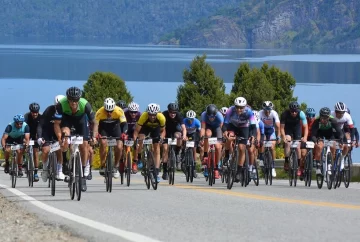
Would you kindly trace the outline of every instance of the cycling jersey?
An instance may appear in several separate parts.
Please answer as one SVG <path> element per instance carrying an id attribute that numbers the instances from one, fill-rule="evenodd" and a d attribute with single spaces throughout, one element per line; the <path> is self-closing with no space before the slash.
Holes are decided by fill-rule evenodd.
<path id="1" fill-rule="evenodd" d="M 135 125 L 136 123 L 139 119 L 141 115 L 141 112 L 137 112 L 134 119 L 133 117 L 132 119 L 131 113 L 130 115 L 130 111 L 127 110 L 125 113 L 125 115 L 128 125 L 128 130 L 129 132 L 133 132 L 134 128 L 135 130 Z"/>
<path id="2" fill-rule="evenodd" d="M 57 140 L 54 130 L 53 124 L 54 124 L 55 117 L 56 111 L 56 105 L 49 105 L 51 106 L 47 107 L 41 116 L 39 123 L 37 127 L 37 136 L 38 138 L 42 138 L 46 141 Z M 42 146 L 47 146 L 49 145 L 47 142 Z"/>
<path id="3" fill-rule="evenodd" d="M 92 108 L 90 104 L 86 99 L 82 98 L 79 99 L 77 111 L 74 114 L 72 111 L 68 101 L 66 97 L 60 100 L 56 106 L 56 110 L 57 112 L 55 116 L 56 120 L 61 120 L 63 115 L 74 117 L 81 119 L 85 115 L 87 115 L 90 123 L 93 123 L 94 119 L 94 114 L 92 110 Z"/>
<path id="4" fill-rule="evenodd" d="M 214 120 L 212 121 L 211 121 L 206 113 L 206 111 L 204 111 L 201 115 L 201 123 L 207 124 L 205 125 L 208 127 L 212 127 L 210 128 L 214 129 L 221 126 L 221 125 L 224 121 L 223 115 L 218 111 L 215 116 Z"/>
<path id="5" fill-rule="evenodd" d="M 311 132 L 312 126 L 315 120 L 315 118 L 310 118 L 306 117 L 308 126 L 308 137 L 311 137 Z M 302 132 L 303 136 L 305 132 L 305 129 L 301 121 Z"/>
<path id="6" fill-rule="evenodd" d="M 185 118 L 183 121 L 185 125 L 187 131 L 187 135 L 188 133 L 189 135 L 195 133 L 200 130 L 201 126 L 200 121 L 196 118 L 193 119 Z M 194 120 L 191 122 L 190 124 L 190 120 Z"/>
<path id="7" fill-rule="evenodd" d="M 246 107 L 242 113 L 238 114 L 236 112 L 235 106 L 231 106 L 226 114 L 224 123 L 227 125 L 230 124 L 238 128 L 245 128 L 250 126 L 251 125 L 256 125 L 256 121 L 252 111 L 250 108 Z"/>
<path id="8" fill-rule="evenodd" d="M 259 129 L 260 129 L 260 134 L 263 135 L 265 134 L 264 128 L 264 124 L 260 119 L 258 123 L 257 121 L 256 128 Z"/>
<path id="9" fill-rule="evenodd" d="M 301 122 L 303 126 L 307 124 L 306 116 L 304 112 L 303 111 L 299 111 L 295 117 L 292 116 L 290 110 L 285 110 L 282 114 L 280 120 L 280 124 L 285 125 L 284 129 L 285 131 L 285 135 L 287 135 L 291 136 L 293 140 L 299 140 L 301 137 Z"/>
<path id="10" fill-rule="evenodd" d="M 123 111 L 120 107 L 116 106 L 111 114 L 111 117 L 109 118 L 108 119 L 107 112 L 102 106 L 96 113 L 95 118 L 96 122 L 107 123 L 113 123 L 118 122 L 122 123 L 127 121 L 125 117 L 125 115 Z"/>
<path id="11" fill-rule="evenodd" d="M 145 113 L 142 113 L 138 121 L 137 120 L 137 124 L 144 127 L 155 128 L 160 127 L 164 127 L 166 122 L 166 120 L 165 116 L 161 113 L 157 113 L 156 118 L 154 122 L 150 122 L 148 114 L 148 112 L 143 112 Z"/>
<path id="12" fill-rule="evenodd" d="M 182 130 L 181 125 L 184 124 L 183 119 L 184 119 L 181 113 L 180 112 L 176 112 L 176 114 L 174 118 L 171 118 L 168 110 L 167 110 L 163 112 L 164 117 L 165 115 L 166 123 L 166 137 L 169 138 L 173 136 L 175 132 L 181 132 Z"/>
<path id="13" fill-rule="evenodd" d="M 335 120 L 339 125 L 341 129 L 345 126 L 343 125 L 346 124 L 350 127 L 348 128 L 353 128 L 354 126 L 353 121 L 351 117 L 351 115 L 346 112 L 344 114 L 340 119 L 336 117 L 336 115 L 335 111 L 332 111 L 331 114 L 334 118 Z"/>
<path id="14" fill-rule="evenodd" d="M 276 123 L 280 123 L 279 117 L 277 112 L 274 110 L 270 110 L 268 117 L 267 115 L 266 115 L 264 110 L 260 110 L 259 113 L 259 120 L 261 120 L 264 124 L 264 134 L 266 135 L 267 139 L 276 139 L 277 135 L 275 133 L 275 129 Z"/>
<path id="15" fill-rule="evenodd" d="M 15 139 L 19 138 L 26 134 L 29 134 L 30 132 L 30 128 L 26 122 L 23 122 L 22 126 L 19 128 L 17 128 L 15 122 L 13 122 L 8 124 L 4 132 L 4 134 L 7 134 L 9 138 Z"/>
<path id="16" fill-rule="evenodd" d="M 315 120 L 312 126 L 311 135 L 312 133 L 312 139 L 315 143 L 317 140 L 317 138 L 321 138 L 325 137 L 327 139 L 331 139 L 335 137 L 339 139 L 343 140 L 344 136 L 344 134 L 335 119 L 331 116 L 330 117 L 326 124 L 321 123 L 320 119 L 318 116 Z"/>
<path id="17" fill-rule="evenodd" d="M 39 113 L 37 117 L 37 118 L 34 119 L 30 112 L 29 112 L 24 115 L 25 121 L 28 125 L 30 129 L 30 135 L 32 139 L 35 139 L 36 137 L 37 127 L 39 122 L 41 118 L 41 114 Z"/>

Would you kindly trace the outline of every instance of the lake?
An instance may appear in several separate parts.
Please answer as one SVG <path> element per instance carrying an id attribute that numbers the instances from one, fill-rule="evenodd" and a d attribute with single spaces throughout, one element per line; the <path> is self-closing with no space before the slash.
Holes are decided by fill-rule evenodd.
<path id="1" fill-rule="evenodd" d="M 317 110 L 325 105 L 332 108 L 337 101 L 344 101 L 352 111 L 353 120 L 360 120 L 360 113 L 356 112 L 357 96 L 360 89 L 360 51 L 319 50 L 315 51 L 305 50 L 259 49 L 219 49 L 197 48 L 182 48 L 171 46 L 122 46 L 107 44 L 78 45 L 72 44 L 43 44 L 8 43 L 0 42 L 0 74 L 2 94 L 0 100 L 3 105 L 0 125 L 5 128 L 6 124 L 11 121 L 13 114 L 27 112 L 29 103 L 36 101 L 40 104 L 43 110 L 53 102 L 54 96 L 65 92 L 66 88 L 73 85 L 81 87 L 93 71 L 109 71 L 115 73 L 125 80 L 128 88 L 143 110 L 149 102 L 158 102 L 163 109 L 170 102 L 175 100 L 177 87 L 182 83 L 182 71 L 187 67 L 196 55 L 207 54 L 207 62 L 211 64 L 218 75 L 226 82 L 226 92 L 230 91 L 234 75 L 241 62 L 248 62 L 253 66 L 260 66 L 266 62 L 292 74 L 298 82 L 294 94 L 299 97 L 299 101 L 306 103 Z M 356 150 L 355 155 L 356 159 L 360 162 L 360 155 Z"/>

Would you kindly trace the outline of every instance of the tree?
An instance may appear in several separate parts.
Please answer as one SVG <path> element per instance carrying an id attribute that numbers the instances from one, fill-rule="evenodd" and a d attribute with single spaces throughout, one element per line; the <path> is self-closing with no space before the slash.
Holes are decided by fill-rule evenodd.
<path id="1" fill-rule="evenodd" d="M 133 98 L 130 93 L 127 89 L 124 81 L 119 77 L 113 73 L 107 72 L 95 72 L 90 75 L 87 81 L 84 85 L 83 96 L 86 100 L 90 102 L 94 110 L 96 110 L 103 106 L 104 100 L 109 97 L 114 98 L 115 102 L 119 100 L 123 100 L 127 102 L 131 102 Z"/>
<path id="2" fill-rule="evenodd" d="M 223 80 L 219 77 L 215 76 L 215 72 L 213 68 L 206 62 L 206 54 L 201 56 L 196 56 L 191 63 L 189 69 L 185 69 L 183 73 L 183 77 L 184 83 L 178 87 L 177 94 L 177 101 L 181 112 L 186 113 L 190 109 L 194 110 L 198 116 L 204 111 L 207 105 L 211 104 L 215 104 L 219 108 L 226 106 L 227 102 L 227 96 L 225 93 L 225 86 Z"/>

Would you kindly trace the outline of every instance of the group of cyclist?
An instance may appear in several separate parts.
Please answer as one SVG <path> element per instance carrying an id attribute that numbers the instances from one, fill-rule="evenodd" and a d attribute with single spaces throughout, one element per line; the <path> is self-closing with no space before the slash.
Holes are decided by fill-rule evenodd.
<path id="1" fill-rule="evenodd" d="M 304 112 L 300 110 L 299 104 L 295 101 L 290 103 L 287 109 L 279 116 L 275 110 L 274 104 L 270 101 L 264 101 L 260 111 L 252 110 L 244 97 L 237 97 L 231 107 L 223 107 L 219 109 L 213 104 L 208 105 L 205 110 L 199 115 L 200 120 L 196 118 L 196 113 L 192 110 L 187 110 L 185 119 L 179 110 L 178 104 L 170 103 L 165 111 L 161 112 L 160 106 L 155 103 L 150 103 L 144 112 L 140 112 L 139 104 L 132 102 L 128 104 L 121 100 L 117 103 L 110 97 L 105 99 L 103 107 L 94 112 L 89 102 L 82 97 L 82 91 L 77 87 L 71 87 L 66 91 L 66 95 L 57 95 L 53 104 L 46 108 L 44 112 L 40 114 L 40 105 L 36 103 L 30 104 L 28 113 L 15 115 L 12 122 L 8 124 L 1 140 L 5 155 L 5 173 L 9 173 L 10 143 L 24 144 L 24 148 L 17 151 L 18 176 L 22 176 L 23 156 L 26 148 L 31 140 L 36 140 L 33 150 L 34 156 L 34 182 L 40 181 L 37 173 L 39 164 L 39 149 L 42 151 L 41 160 L 43 165 L 42 180 L 46 182 L 49 174 L 47 162 L 51 143 L 58 141 L 61 149 L 56 152 L 58 162 L 57 171 L 57 180 L 64 180 L 68 173 L 67 166 L 62 164 L 67 163 L 68 140 L 62 137 L 71 135 L 71 130 L 75 130 L 76 134 L 83 137 L 83 143 L 79 147 L 83 171 L 82 190 L 86 191 L 86 180 L 91 180 L 92 176 L 91 168 L 93 153 L 91 144 L 100 143 L 100 175 L 104 175 L 107 141 L 106 137 L 112 137 L 116 139 L 114 166 L 113 174 L 115 179 L 124 172 L 123 151 L 123 141 L 128 139 L 139 140 L 134 147 L 134 153 L 132 167 L 133 174 L 142 168 L 141 155 L 143 138 L 148 137 L 153 138 L 153 148 L 155 164 L 156 178 L 158 182 L 161 163 L 163 168 L 162 179 L 167 181 L 168 159 L 168 144 L 162 141 L 167 138 L 174 138 L 178 140 L 175 150 L 177 170 L 184 170 L 184 163 L 181 156 L 184 140 L 194 140 L 196 144 L 194 148 L 194 162 L 198 152 L 203 166 L 208 163 L 209 144 L 207 137 L 216 137 L 218 141 L 215 145 L 215 179 L 219 179 L 221 163 L 225 164 L 234 147 L 233 143 L 236 137 L 240 138 L 238 145 L 239 150 L 237 175 L 235 180 L 239 181 L 241 172 L 244 166 L 246 148 L 249 156 L 249 169 L 251 176 L 255 176 L 254 163 L 258 157 L 262 164 L 264 157 L 264 141 L 272 141 L 272 176 L 276 177 L 274 162 L 276 156 L 275 145 L 283 141 L 285 158 L 284 169 L 289 170 L 290 141 L 295 140 L 300 140 L 297 150 L 299 167 L 297 172 L 299 177 L 303 175 L 306 147 L 305 143 L 312 140 L 315 144 L 314 151 L 314 159 L 317 166 L 316 173 L 321 175 L 321 153 L 323 145 L 322 139 L 338 139 L 342 148 L 341 165 L 344 166 L 344 158 L 349 150 L 349 143 L 354 147 L 358 147 L 359 134 L 353 123 L 349 110 L 343 102 L 336 103 L 333 111 L 326 107 L 321 108 L 317 116 L 314 108 L 309 108 Z M 207 169 L 203 169 L 204 176 L 208 176 Z M 335 153 L 335 146 L 330 149 Z M 198 176 L 194 170 L 194 177 Z"/>

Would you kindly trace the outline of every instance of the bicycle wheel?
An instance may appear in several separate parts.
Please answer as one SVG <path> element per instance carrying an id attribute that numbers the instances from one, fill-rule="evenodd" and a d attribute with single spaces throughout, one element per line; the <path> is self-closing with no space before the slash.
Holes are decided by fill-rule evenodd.
<path id="1" fill-rule="evenodd" d="M 149 176 L 150 174 L 149 178 L 152 186 L 154 190 L 158 190 L 157 189 L 158 184 L 156 171 L 155 166 L 153 153 L 150 151 L 149 150 L 148 157 L 149 166 L 150 164 Z"/>
<path id="2" fill-rule="evenodd" d="M 214 173 L 213 169 L 214 165 L 213 167 L 213 155 L 212 157 L 213 152 L 211 150 L 210 152 L 210 156 L 208 158 L 208 165 L 207 163 L 208 171 L 208 185 L 212 186 L 213 184 L 213 171 Z"/>
<path id="3" fill-rule="evenodd" d="M 228 163 L 228 172 L 227 189 L 231 190 L 232 187 L 234 182 L 237 170 L 238 153 L 238 148 L 235 148 L 235 150 Z"/>
<path id="4" fill-rule="evenodd" d="M 68 184 L 70 192 L 70 196 L 71 200 L 73 200 L 75 196 L 75 187 L 76 183 L 75 178 L 75 173 L 74 169 L 76 161 L 75 155 L 73 155 L 70 160 L 69 163 L 70 164 L 69 167 L 69 182 Z"/>
<path id="5" fill-rule="evenodd" d="M 270 165 L 270 161 L 271 163 L 269 156 L 270 152 L 267 150 L 266 149 L 264 156 L 264 176 L 265 184 L 268 185 L 269 179 L 269 172 L 268 172 Z"/>
<path id="6" fill-rule="evenodd" d="M 169 185 L 173 185 L 174 184 L 175 168 L 175 164 L 176 160 L 175 153 L 173 147 L 174 146 L 168 146 L 170 150 L 169 153 L 168 165 L 169 181 Z"/>
<path id="7" fill-rule="evenodd" d="M 192 149 L 189 149 L 188 154 L 188 160 L 190 164 L 189 169 L 190 167 L 189 172 L 190 181 L 191 183 L 193 182 L 194 174 L 195 164 L 194 166 L 193 151 Z"/>
<path id="8" fill-rule="evenodd" d="M 347 156 L 344 159 L 344 170 L 343 168 L 342 172 L 344 183 L 345 188 L 348 188 L 351 180 L 351 157 L 349 155 L 345 155 Z"/>
<path id="9" fill-rule="evenodd" d="M 291 154 L 290 158 L 291 166 L 289 166 L 289 176 L 290 186 L 294 185 L 294 187 L 296 187 L 297 179 L 297 172 L 298 166 L 297 155 L 296 151 L 293 151 Z"/>
<path id="10" fill-rule="evenodd" d="M 18 166 L 16 162 L 17 158 L 17 154 L 15 157 L 16 158 L 13 158 L 11 175 L 12 183 L 12 188 L 15 188 L 16 186 L 17 178 L 18 170 Z"/>
<path id="11" fill-rule="evenodd" d="M 245 150 L 245 157 L 244 170 L 244 174 L 243 178 L 244 182 L 244 185 L 246 188 L 249 183 L 249 156 L 247 148 Z"/>
<path id="12" fill-rule="evenodd" d="M 77 198 L 77 201 L 80 201 L 81 197 L 82 187 L 82 171 L 81 173 L 82 166 L 81 162 L 80 153 L 78 152 L 76 153 L 75 166 L 75 186 Z"/>
<path id="13" fill-rule="evenodd" d="M 112 192 L 112 180 L 113 176 L 112 155 L 112 148 L 110 147 L 109 146 L 108 151 L 106 167 L 106 188 L 107 192 Z"/>
<path id="14" fill-rule="evenodd" d="M 190 180 L 190 168 L 191 170 L 189 156 L 188 154 L 190 149 L 188 149 L 186 150 L 185 159 L 185 165 L 186 167 L 185 172 L 186 182 L 189 182 Z"/>
<path id="15" fill-rule="evenodd" d="M 333 181 L 332 185 L 333 189 L 336 189 L 339 185 L 340 181 L 341 183 L 340 176 L 341 175 L 340 172 L 339 155 L 337 154 L 334 161 L 333 170 L 332 168 L 333 172 Z"/>
<path id="16" fill-rule="evenodd" d="M 326 156 L 328 166 L 330 163 L 331 165 L 331 170 L 328 170 L 328 167 L 325 167 L 326 175 L 327 186 L 329 190 L 331 190 L 333 181 L 333 173 L 334 175 L 333 168 L 333 163 L 332 154 L 329 152 Z"/>
<path id="17" fill-rule="evenodd" d="M 307 161 L 307 186 L 309 187 L 311 186 L 312 178 L 313 161 L 313 154 L 311 149 L 308 154 Z"/>
<path id="18" fill-rule="evenodd" d="M 34 177 L 34 167 L 32 155 L 32 152 L 30 152 L 29 157 L 29 159 L 27 163 L 27 175 L 29 187 L 33 187 Z"/>
<path id="19" fill-rule="evenodd" d="M 255 185 L 258 186 L 259 184 L 259 180 L 258 167 L 256 159 L 254 163 L 255 171 L 256 171 L 255 174 L 256 177 L 253 179 Z"/>
<path id="20" fill-rule="evenodd" d="M 127 167 L 127 171 L 126 169 L 127 174 L 126 175 L 127 185 L 129 188 L 130 184 L 131 168 L 131 162 L 132 164 L 131 157 L 131 153 L 129 150 L 126 155 Z"/>
<path id="21" fill-rule="evenodd" d="M 54 196 L 55 196 L 56 176 L 57 168 L 57 164 L 56 160 L 55 153 L 51 153 L 49 157 L 49 161 L 51 165 L 50 175 L 51 183 L 51 195 Z"/>

